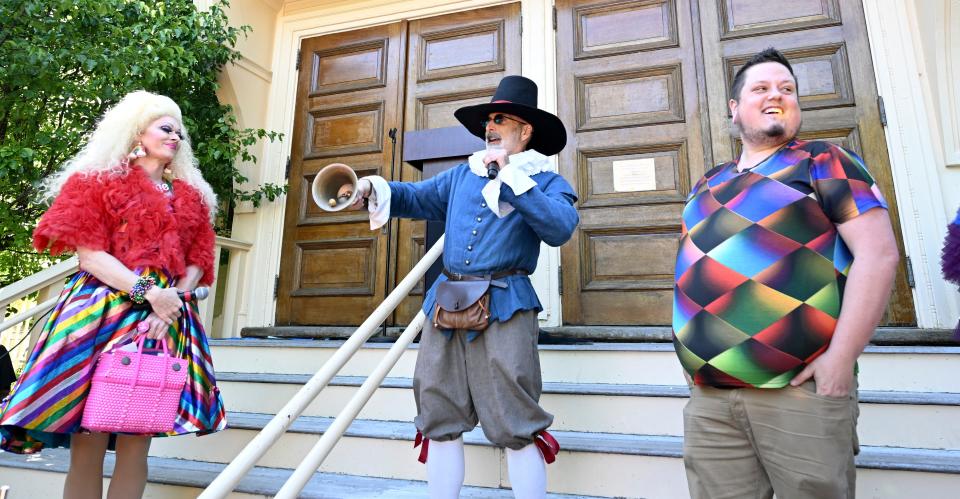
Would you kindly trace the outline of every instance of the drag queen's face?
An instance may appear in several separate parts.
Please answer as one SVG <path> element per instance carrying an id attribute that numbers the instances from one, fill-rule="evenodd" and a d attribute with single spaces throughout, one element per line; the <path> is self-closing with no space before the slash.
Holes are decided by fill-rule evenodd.
<path id="1" fill-rule="evenodd" d="M 159 160 L 162 164 L 169 163 L 175 155 L 183 138 L 180 122 L 172 116 L 164 116 L 150 123 L 140 137 L 140 141 L 148 156 Z"/>

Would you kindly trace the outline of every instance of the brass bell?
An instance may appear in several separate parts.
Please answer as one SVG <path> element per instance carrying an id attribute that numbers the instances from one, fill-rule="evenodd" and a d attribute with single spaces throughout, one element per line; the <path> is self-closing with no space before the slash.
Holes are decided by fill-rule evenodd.
<path id="1" fill-rule="evenodd" d="M 352 205 L 358 195 L 357 191 L 358 177 L 351 167 L 341 163 L 333 163 L 321 169 L 315 177 L 311 185 L 311 191 L 312 197 L 320 209 L 329 212 L 334 212 L 346 209 Z"/>

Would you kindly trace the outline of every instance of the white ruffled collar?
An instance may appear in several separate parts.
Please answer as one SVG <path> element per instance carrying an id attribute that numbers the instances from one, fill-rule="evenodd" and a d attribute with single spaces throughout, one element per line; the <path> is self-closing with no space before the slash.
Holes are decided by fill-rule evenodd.
<path id="1" fill-rule="evenodd" d="M 508 157 L 508 166 L 516 169 L 528 177 L 546 171 L 553 171 L 548 157 L 535 150 L 530 149 Z M 486 154 L 486 150 L 480 150 L 472 154 L 468 160 L 471 172 L 482 177 L 487 177 L 487 168 L 482 160 Z"/>
<path id="2" fill-rule="evenodd" d="M 546 156 L 534 150 L 528 150 L 520 153 L 508 156 L 508 165 L 499 171 L 497 178 L 488 181 L 482 189 L 482 195 L 489 209 L 498 217 L 505 217 L 513 211 L 514 207 L 508 203 L 499 200 L 502 184 L 507 184 L 513 191 L 515 195 L 519 196 L 537 184 L 530 177 L 541 172 L 552 171 L 552 165 Z M 486 151 L 482 150 L 471 155 L 468 161 L 471 172 L 483 178 L 487 178 L 487 168 L 483 161 Z"/>

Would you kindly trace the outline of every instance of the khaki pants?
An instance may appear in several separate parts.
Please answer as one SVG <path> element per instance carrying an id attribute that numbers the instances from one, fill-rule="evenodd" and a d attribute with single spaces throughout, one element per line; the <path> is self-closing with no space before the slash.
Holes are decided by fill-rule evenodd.
<path id="1" fill-rule="evenodd" d="M 695 499 L 771 498 L 775 492 L 778 499 L 810 498 L 815 499 L 854 498 L 856 473 L 854 455 L 859 452 L 856 424 L 859 411 L 855 386 L 850 397 L 841 399 L 817 395 L 814 383 L 809 381 L 801 386 L 778 389 L 723 389 L 695 386 L 691 388 L 691 397 L 684 410 L 684 460 L 691 497 Z"/>
<path id="2" fill-rule="evenodd" d="M 492 322 L 487 329 L 471 342 L 466 342 L 466 332 L 457 330 L 449 340 L 427 320 L 422 333 L 414 375 L 414 394 L 418 412 L 414 422 L 424 436 L 435 441 L 455 440 L 464 432 L 472 430 L 479 421 L 486 438 L 496 445 L 517 450 L 533 442 L 534 435 L 552 425 L 553 417 L 538 405 L 542 387 L 537 341 L 539 330 L 536 311 L 518 311 L 506 322 Z"/>

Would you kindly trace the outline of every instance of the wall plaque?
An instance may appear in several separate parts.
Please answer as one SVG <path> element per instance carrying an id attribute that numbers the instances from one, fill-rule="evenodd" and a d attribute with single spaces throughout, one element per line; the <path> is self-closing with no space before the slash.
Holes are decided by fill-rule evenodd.
<path id="1" fill-rule="evenodd" d="M 656 190 L 656 171 L 654 158 L 639 158 L 641 159 L 619 160 L 612 162 L 613 178 L 613 184 L 615 192 L 625 192 L 648 191 Z"/>

